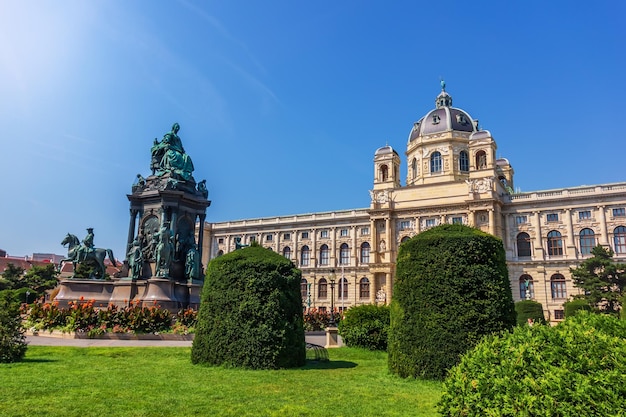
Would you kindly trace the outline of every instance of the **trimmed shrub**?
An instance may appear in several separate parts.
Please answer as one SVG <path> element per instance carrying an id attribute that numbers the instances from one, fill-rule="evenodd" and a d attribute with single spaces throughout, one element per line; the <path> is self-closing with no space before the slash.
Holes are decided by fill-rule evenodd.
<path id="1" fill-rule="evenodd" d="M 564 303 L 564 313 L 565 317 L 570 317 L 574 315 L 580 311 L 587 311 L 591 312 L 593 309 L 586 300 L 582 299 L 574 299 Z"/>
<path id="2" fill-rule="evenodd" d="M 555 327 L 545 326 L 519 326 L 509 333 L 487 337 L 463 357 L 459 365 L 452 369 L 443 386 L 444 391 L 438 407 L 444 416 L 625 416 L 626 405 L 626 322 L 606 315 L 597 315 L 582 311 Z"/>
<path id="3" fill-rule="evenodd" d="M 484 335 L 510 328 L 516 325 L 516 317 L 502 242 L 499 238 L 463 225 L 442 225 L 421 233 L 401 245 L 399 250 L 393 300 L 391 305 L 388 356 L 390 371 L 403 377 L 418 377 L 443 379 L 448 369 L 457 364 L 462 354 L 475 345 Z"/>
<path id="4" fill-rule="evenodd" d="M 306 355 L 303 324 L 302 303 L 300 289 L 301 273 L 289 260 L 274 252 L 258 246 L 250 246 L 213 259 L 208 265 L 196 327 L 196 335 L 192 344 L 191 359 L 194 364 L 222 365 L 255 369 L 271 369 L 304 366 Z"/>
<path id="5" fill-rule="evenodd" d="M 528 323 L 528 319 L 531 319 L 534 324 L 542 324 L 546 323 L 544 316 L 542 305 L 541 303 L 531 300 L 524 300 L 515 303 L 515 310 L 517 314 L 517 325 L 525 325 Z"/>
<path id="6" fill-rule="evenodd" d="M 0 363 L 7 363 L 19 361 L 24 357 L 27 347 L 24 334 L 24 330 L 21 323 L 20 310 L 20 306 L 11 291 L 4 291 L 0 293 Z"/>
<path id="7" fill-rule="evenodd" d="M 343 320 L 339 324 L 339 332 L 343 341 L 347 346 L 365 348 L 371 350 L 386 350 L 390 317 L 389 307 L 385 305 L 380 306 L 371 304 L 350 307 L 345 313 Z"/>

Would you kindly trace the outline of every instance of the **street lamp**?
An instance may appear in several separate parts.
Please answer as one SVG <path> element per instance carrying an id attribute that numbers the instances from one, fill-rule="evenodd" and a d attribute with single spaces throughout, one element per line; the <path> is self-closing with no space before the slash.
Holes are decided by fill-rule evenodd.
<path id="1" fill-rule="evenodd" d="M 336 325 L 334 315 L 334 294 L 335 282 L 336 278 L 334 269 L 331 269 L 330 277 L 331 297 L 331 314 L 330 318 L 329 327 L 336 327 Z"/>
<path id="2" fill-rule="evenodd" d="M 307 302 L 308 309 L 310 309 L 311 305 L 311 288 L 312 284 L 310 283 L 307 284 L 308 289 L 308 293 Z"/>

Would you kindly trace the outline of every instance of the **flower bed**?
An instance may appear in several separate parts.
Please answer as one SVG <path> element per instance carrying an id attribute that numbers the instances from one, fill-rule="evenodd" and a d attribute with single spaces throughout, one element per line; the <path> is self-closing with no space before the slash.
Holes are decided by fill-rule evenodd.
<path id="1" fill-rule="evenodd" d="M 105 335 L 117 335 L 117 339 L 123 335 L 158 335 L 167 334 L 186 335 L 194 332 L 197 312 L 192 309 L 181 310 L 175 315 L 157 305 L 148 307 L 140 305 L 139 301 L 131 303 L 129 307 L 120 308 L 111 304 L 106 308 L 95 308 L 93 300 L 86 300 L 82 299 L 69 303 L 69 308 L 59 308 L 56 303 L 36 303 L 28 305 L 23 305 L 24 323 L 25 327 L 33 333 L 45 331 L 50 332 L 73 333 L 82 337 L 93 337 Z"/>

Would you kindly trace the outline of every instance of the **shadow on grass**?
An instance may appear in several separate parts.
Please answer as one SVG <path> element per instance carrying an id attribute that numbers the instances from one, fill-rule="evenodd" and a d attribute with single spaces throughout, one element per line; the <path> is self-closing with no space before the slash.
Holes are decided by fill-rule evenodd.
<path id="1" fill-rule="evenodd" d="M 59 361 L 55 359 L 37 358 L 25 358 L 20 361 L 20 362 L 25 363 L 46 363 L 57 362 Z"/>
<path id="2" fill-rule="evenodd" d="M 358 366 L 358 364 L 353 362 L 347 361 L 337 361 L 331 360 L 327 361 L 323 361 L 307 360 L 306 365 L 301 368 L 295 368 L 301 370 L 309 370 L 332 369 L 345 369 L 354 368 Z"/>

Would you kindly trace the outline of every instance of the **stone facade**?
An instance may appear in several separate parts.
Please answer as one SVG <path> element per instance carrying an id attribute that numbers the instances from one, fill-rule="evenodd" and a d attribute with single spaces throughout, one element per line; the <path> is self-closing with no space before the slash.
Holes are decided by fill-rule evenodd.
<path id="1" fill-rule="evenodd" d="M 253 240 L 291 259 L 303 273 L 302 294 L 304 306 L 328 309 L 334 292 L 334 304 L 338 308 L 367 303 L 388 303 L 393 296 L 393 283 L 398 246 L 405 240 L 427 229 L 443 223 L 461 223 L 478 228 L 502 238 L 506 252 L 511 286 L 515 301 L 530 298 L 542 303 L 547 319 L 558 322 L 563 316 L 563 303 L 578 290 L 573 286 L 569 269 L 580 263 L 597 243 L 613 248 L 620 263 L 626 261 L 626 182 L 521 193 L 514 193 L 514 172 L 509 160 L 495 157 L 497 146 L 490 132 L 477 129 L 478 122 L 461 109 L 452 107 L 452 98 L 445 90 L 445 85 L 435 101 L 436 107 L 415 123 L 409 134 L 406 152 L 407 171 L 406 186 L 400 183 L 400 155 L 388 145 L 379 149 L 374 154 L 374 177 L 369 208 L 212 223 L 205 223 L 204 265 L 214 257 L 235 250 L 235 238 L 241 238 L 241 243 L 248 244 Z M 330 287 L 331 276 L 335 279 L 334 291 Z"/>

